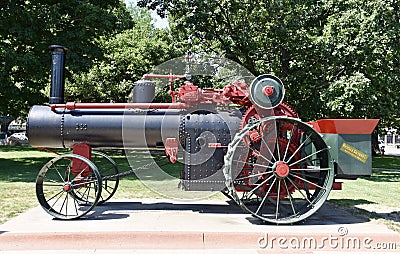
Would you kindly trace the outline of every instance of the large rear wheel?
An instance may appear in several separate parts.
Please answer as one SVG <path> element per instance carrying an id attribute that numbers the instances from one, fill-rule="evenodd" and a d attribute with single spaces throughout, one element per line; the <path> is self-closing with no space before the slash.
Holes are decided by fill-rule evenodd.
<path id="1" fill-rule="evenodd" d="M 225 159 L 224 172 L 229 193 L 240 206 L 254 216 L 270 223 L 285 224 L 294 223 L 306 219 L 317 211 L 326 200 L 332 187 L 334 178 L 334 167 L 330 158 L 329 149 L 319 133 L 309 126 L 298 119 L 287 117 L 270 117 L 260 119 L 247 125 L 238 133 L 230 144 Z"/>

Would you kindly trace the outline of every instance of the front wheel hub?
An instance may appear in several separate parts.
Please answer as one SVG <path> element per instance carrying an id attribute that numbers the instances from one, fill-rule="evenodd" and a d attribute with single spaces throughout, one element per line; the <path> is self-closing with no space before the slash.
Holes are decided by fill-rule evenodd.
<path id="1" fill-rule="evenodd" d="M 63 189 L 66 193 L 67 192 L 71 191 L 72 187 L 70 183 L 66 183 L 65 185 L 64 183 Z"/>

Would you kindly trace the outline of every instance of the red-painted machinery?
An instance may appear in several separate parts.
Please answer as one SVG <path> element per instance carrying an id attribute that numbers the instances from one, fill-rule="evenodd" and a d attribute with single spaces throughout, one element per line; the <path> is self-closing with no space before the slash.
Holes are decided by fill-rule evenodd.
<path id="1" fill-rule="evenodd" d="M 73 219 L 87 215 L 98 203 L 102 203 L 113 197 L 121 177 L 132 174 L 155 177 L 150 170 L 164 167 L 151 156 L 151 162 L 143 165 L 135 161 L 131 164 L 132 170 L 120 173 L 115 162 L 105 154 L 91 149 L 96 148 L 122 148 L 128 151 L 163 149 L 169 164 L 179 165 L 179 186 L 185 191 L 221 191 L 254 216 L 268 222 L 284 224 L 301 221 L 316 212 L 326 200 L 331 189 L 340 189 L 339 179 L 371 175 L 371 152 L 370 135 L 379 120 L 352 119 L 327 119 L 314 122 L 302 122 L 296 112 L 287 103 L 283 102 L 284 90 L 282 82 L 272 75 L 262 75 L 249 82 L 244 79 L 237 79 L 221 88 L 200 88 L 190 81 L 190 75 L 156 74 L 145 75 L 142 80 L 135 83 L 131 103 L 64 103 L 64 63 L 66 48 L 52 45 L 52 81 L 49 106 L 33 106 L 28 117 L 27 133 L 32 146 L 54 148 L 72 148 L 72 154 L 62 154 L 51 160 L 40 170 L 36 184 L 37 197 L 44 210 L 58 219 Z M 172 103 L 152 103 L 156 88 L 153 78 L 169 80 L 169 93 L 172 98 Z M 179 89 L 172 89 L 175 79 L 183 82 Z"/>

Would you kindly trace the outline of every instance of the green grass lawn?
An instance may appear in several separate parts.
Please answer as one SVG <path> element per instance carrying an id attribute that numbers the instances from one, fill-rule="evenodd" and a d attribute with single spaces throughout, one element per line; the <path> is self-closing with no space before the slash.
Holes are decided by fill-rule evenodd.
<path id="1" fill-rule="evenodd" d="M 21 213 L 30 208 L 38 205 L 35 192 L 35 186 L 36 176 L 41 167 L 49 160 L 55 156 L 54 154 L 28 147 L 12 147 L 4 146 L 0 148 L 0 224 Z M 369 206 L 382 207 L 396 209 L 400 208 L 400 173 L 396 171 L 385 170 L 381 171 L 374 170 L 372 177 L 363 177 L 356 180 L 343 180 L 343 190 L 339 191 L 332 191 L 329 198 L 329 202 L 345 208 L 357 214 L 361 214 L 373 219 L 379 219 L 387 217 L 375 212 L 371 212 L 362 207 Z M 122 179 L 114 198 L 160 198 L 162 196 L 146 187 L 136 176 L 130 176 Z M 373 167 L 380 168 L 400 168 L 400 157 L 383 156 L 373 158 Z M 119 166 L 121 171 L 125 171 L 130 169 L 127 159 L 119 153 L 110 153 Z M 385 221 L 389 226 L 400 232 L 400 223 L 386 218 Z M 179 170 L 173 165 L 166 170 L 171 174 L 179 176 Z M 212 198 L 225 198 L 221 193 Z M 140 159 L 138 155 L 138 164 Z"/>
<path id="2" fill-rule="evenodd" d="M 377 157 L 373 157 L 373 168 L 389 168 L 400 169 L 400 157 L 396 156 L 375 156 Z"/>

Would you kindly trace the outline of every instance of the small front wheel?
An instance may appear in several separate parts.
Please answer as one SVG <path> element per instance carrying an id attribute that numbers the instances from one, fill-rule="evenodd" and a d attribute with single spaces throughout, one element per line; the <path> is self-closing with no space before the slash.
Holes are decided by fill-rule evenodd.
<path id="1" fill-rule="evenodd" d="M 117 165 L 115 161 L 105 154 L 101 152 L 97 151 L 92 151 L 92 162 L 97 166 L 102 178 L 102 193 L 100 199 L 98 203 L 99 205 L 104 203 L 110 199 L 115 193 L 118 187 L 119 183 L 119 170 Z"/>
<path id="2" fill-rule="evenodd" d="M 38 175 L 36 182 L 36 193 L 39 203 L 47 213 L 58 219 L 66 220 L 79 218 L 89 213 L 96 205 L 101 197 L 102 181 L 100 174 L 96 166 L 89 160 L 79 155 L 73 154 L 65 154 L 54 158 L 44 165 Z"/>

